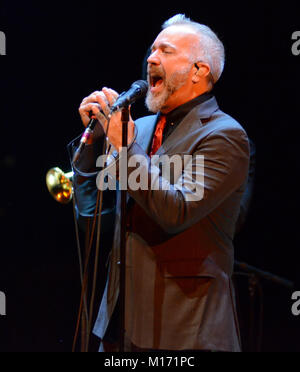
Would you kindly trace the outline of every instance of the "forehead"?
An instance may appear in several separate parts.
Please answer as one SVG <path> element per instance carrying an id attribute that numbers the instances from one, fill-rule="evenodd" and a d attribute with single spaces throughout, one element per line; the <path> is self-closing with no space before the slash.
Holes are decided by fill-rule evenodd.
<path id="1" fill-rule="evenodd" d="M 189 49 L 193 44 L 199 40 L 199 37 L 195 31 L 191 27 L 184 25 L 178 25 L 176 26 L 170 26 L 165 29 L 158 35 L 153 44 L 152 47 L 157 48 L 164 44 L 169 44 L 179 49 Z"/>

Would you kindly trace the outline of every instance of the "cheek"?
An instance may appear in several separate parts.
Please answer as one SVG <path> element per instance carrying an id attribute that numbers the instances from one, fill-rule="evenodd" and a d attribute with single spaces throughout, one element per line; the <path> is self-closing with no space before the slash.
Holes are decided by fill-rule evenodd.
<path id="1" fill-rule="evenodd" d="M 164 68 L 166 75 L 167 78 L 173 78 L 177 76 L 187 75 L 190 71 L 191 69 L 191 65 L 190 63 L 185 60 L 187 59 L 181 60 L 183 61 L 176 59 L 171 60 L 173 61 L 168 61 L 168 63 L 165 63 Z"/>
<path id="2" fill-rule="evenodd" d="M 177 70 L 175 71 L 169 76 L 168 81 L 172 86 L 180 85 L 181 86 L 187 82 L 190 77 L 189 75 L 190 69 L 188 68 L 184 68 L 186 69 Z"/>

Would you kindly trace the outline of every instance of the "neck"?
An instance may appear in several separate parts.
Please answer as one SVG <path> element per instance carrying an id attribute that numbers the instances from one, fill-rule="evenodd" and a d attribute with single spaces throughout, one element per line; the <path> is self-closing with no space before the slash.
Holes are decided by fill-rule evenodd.
<path id="1" fill-rule="evenodd" d="M 192 92 L 188 95 L 180 95 L 180 90 L 177 91 L 169 98 L 161 109 L 160 112 L 165 115 L 172 111 L 178 107 L 186 103 L 203 94 L 211 91 L 212 90 L 208 88 L 210 87 L 206 87 L 205 89 L 199 89 Z M 179 92 L 179 94 L 176 93 Z"/>

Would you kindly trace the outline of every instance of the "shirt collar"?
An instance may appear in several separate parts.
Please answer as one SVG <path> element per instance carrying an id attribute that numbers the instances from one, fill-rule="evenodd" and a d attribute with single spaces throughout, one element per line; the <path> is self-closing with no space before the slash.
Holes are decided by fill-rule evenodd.
<path id="1" fill-rule="evenodd" d="M 182 105 L 177 107 L 173 110 L 167 114 L 165 115 L 167 124 L 168 124 L 172 123 L 173 125 L 179 123 L 193 108 L 202 103 L 208 100 L 214 96 L 211 92 L 206 92 L 202 94 L 187 102 Z M 161 112 L 159 116 L 163 115 L 161 114 Z"/>

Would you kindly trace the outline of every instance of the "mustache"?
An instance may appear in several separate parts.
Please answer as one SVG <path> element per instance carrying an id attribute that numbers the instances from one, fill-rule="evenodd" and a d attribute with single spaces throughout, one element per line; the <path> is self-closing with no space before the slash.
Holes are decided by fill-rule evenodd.
<path id="1" fill-rule="evenodd" d="M 161 77 L 161 78 L 165 78 L 166 74 L 164 68 L 161 66 L 152 66 L 147 68 L 147 73 L 148 79 L 154 76 Z"/>

